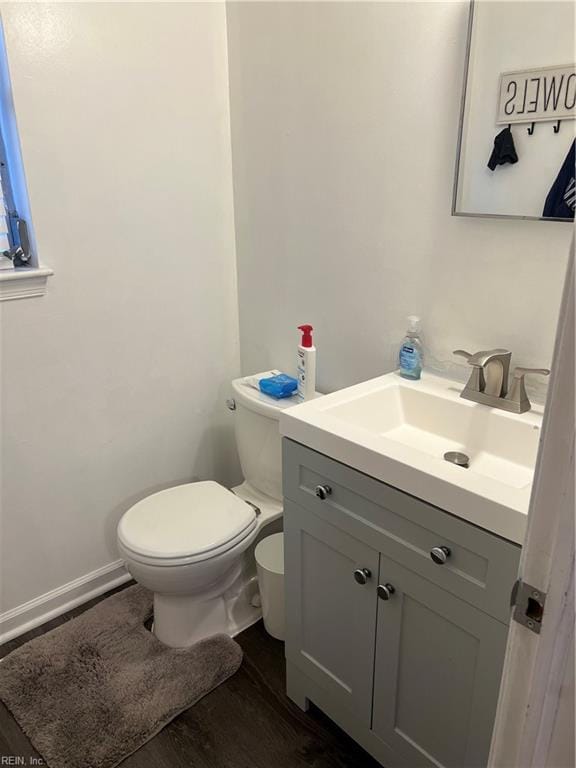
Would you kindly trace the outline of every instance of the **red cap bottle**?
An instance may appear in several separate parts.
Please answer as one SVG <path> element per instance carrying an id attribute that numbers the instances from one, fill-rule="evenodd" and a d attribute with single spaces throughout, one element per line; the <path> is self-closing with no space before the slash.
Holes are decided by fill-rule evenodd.
<path id="1" fill-rule="evenodd" d="M 312 348 L 313 344 L 312 336 L 313 326 L 306 324 L 297 327 L 302 331 L 302 335 L 301 346 L 307 348 Z"/>
<path id="2" fill-rule="evenodd" d="M 298 347 L 297 372 L 298 386 L 297 395 L 300 400 L 306 400 L 314 398 L 315 394 L 316 368 L 316 349 L 313 344 L 312 334 L 313 328 L 310 324 L 305 324 L 297 327 L 302 333 L 302 340 Z"/>

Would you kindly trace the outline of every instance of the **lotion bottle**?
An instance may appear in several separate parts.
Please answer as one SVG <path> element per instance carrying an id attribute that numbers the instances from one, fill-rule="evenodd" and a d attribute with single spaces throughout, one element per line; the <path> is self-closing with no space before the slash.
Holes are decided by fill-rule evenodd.
<path id="1" fill-rule="evenodd" d="M 298 383 L 297 396 L 300 401 L 303 401 L 314 398 L 316 386 L 316 349 L 313 344 L 312 335 L 313 327 L 308 324 L 297 327 L 302 333 L 302 339 L 297 351 L 297 375 Z"/>

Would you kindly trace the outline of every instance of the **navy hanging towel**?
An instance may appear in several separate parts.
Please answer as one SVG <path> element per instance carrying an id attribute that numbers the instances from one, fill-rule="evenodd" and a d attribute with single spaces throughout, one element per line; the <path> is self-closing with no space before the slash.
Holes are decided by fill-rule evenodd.
<path id="1" fill-rule="evenodd" d="M 494 139 L 494 147 L 490 158 L 487 165 L 493 172 L 497 165 L 502 165 L 507 163 L 514 164 L 518 162 L 518 157 L 516 152 L 512 133 L 509 127 L 505 127 Z"/>
<path id="2" fill-rule="evenodd" d="M 575 206 L 576 202 L 576 173 L 575 169 L 576 161 L 576 152 L 575 147 L 576 141 L 573 142 L 555 181 L 550 190 L 547 196 L 543 212 L 543 217 L 566 219 L 574 219 Z"/>

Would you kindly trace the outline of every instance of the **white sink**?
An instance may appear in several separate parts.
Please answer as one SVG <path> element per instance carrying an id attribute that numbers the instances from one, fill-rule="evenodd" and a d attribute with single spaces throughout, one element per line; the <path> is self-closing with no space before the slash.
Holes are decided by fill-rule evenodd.
<path id="1" fill-rule="evenodd" d="M 451 393 L 450 387 L 440 390 L 427 381 L 426 388 L 406 385 L 398 377 L 378 390 L 355 397 L 349 401 L 323 409 L 325 413 L 337 419 L 440 459 L 449 451 L 463 452 L 470 457 L 470 471 L 489 477 L 516 488 L 522 488 L 531 485 L 540 431 L 528 420 L 511 418 L 504 412 L 441 395 L 445 392 Z"/>
<path id="2" fill-rule="evenodd" d="M 542 408 L 537 406 L 527 413 L 516 415 L 459 398 L 463 384 L 425 373 L 419 382 L 408 381 L 393 373 L 300 405 L 283 412 L 281 419 L 282 434 L 472 522 L 519 543 L 523 541 L 530 494 L 542 422 Z M 444 454 L 451 451 L 466 453 L 469 458 L 469 469 L 446 462 Z"/>

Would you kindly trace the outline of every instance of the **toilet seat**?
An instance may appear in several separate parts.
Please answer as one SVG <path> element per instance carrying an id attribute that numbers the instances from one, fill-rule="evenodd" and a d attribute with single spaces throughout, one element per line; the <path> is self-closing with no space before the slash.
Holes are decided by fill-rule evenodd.
<path id="1" fill-rule="evenodd" d="M 158 567 L 183 566 L 207 561 L 218 557 L 233 549 L 256 533 L 257 523 L 255 519 L 253 524 L 247 532 L 243 535 L 238 537 L 227 544 L 208 552 L 175 558 L 165 558 L 157 556 L 143 554 L 129 547 L 121 542 L 120 546 L 124 551 L 124 555 L 129 555 L 130 558 L 136 562 L 146 565 Z"/>
<path id="2" fill-rule="evenodd" d="M 219 556 L 240 544 L 255 531 L 257 523 L 255 511 L 251 506 L 227 489 L 212 480 L 180 485 L 146 497 L 128 510 L 122 518 L 118 527 L 119 542 L 135 560 L 146 564 L 176 566 L 199 562 Z"/>

